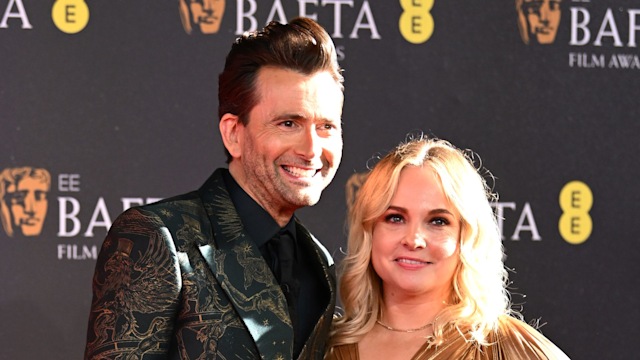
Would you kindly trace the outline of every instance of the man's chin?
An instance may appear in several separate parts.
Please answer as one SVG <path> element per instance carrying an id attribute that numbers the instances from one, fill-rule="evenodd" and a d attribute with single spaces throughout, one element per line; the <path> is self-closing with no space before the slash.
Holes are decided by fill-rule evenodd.
<path id="1" fill-rule="evenodd" d="M 312 206 L 316 204 L 317 204 L 320 199 L 321 195 L 321 191 L 315 191 L 311 192 L 307 191 L 304 191 L 297 194 L 295 203 L 299 206 L 302 207 Z"/>

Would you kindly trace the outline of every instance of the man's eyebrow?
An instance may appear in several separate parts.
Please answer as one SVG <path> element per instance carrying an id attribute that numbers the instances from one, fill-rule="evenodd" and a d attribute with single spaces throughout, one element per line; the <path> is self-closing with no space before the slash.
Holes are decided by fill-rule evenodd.
<path id="1" fill-rule="evenodd" d="M 286 113 L 288 114 L 283 114 L 272 117 L 272 121 L 293 120 L 303 120 L 308 118 L 308 117 L 302 114 L 296 113 Z M 315 120 L 323 122 L 328 122 L 332 123 L 341 124 L 342 122 L 342 118 L 334 119 L 333 119 L 326 117 L 320 117 L 316 119 Z"/>
<path id="2" fill-rule="evenodd" d="M 272 118 L 273 121 L 284 120 L 294 120 L 303 119 L 307 118 L 303 115 L 298 113 L 287 113 L 283 114 L 277 115 Z"/>

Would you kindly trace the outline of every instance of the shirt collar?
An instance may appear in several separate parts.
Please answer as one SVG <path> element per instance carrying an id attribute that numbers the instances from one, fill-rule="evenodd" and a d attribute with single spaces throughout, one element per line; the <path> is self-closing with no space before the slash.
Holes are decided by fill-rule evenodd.
<path id="1" fill-rule="evenodd" d="M 295 226 L 295 221 L 293 216 L 285 227 L 281 228 L 268 212 L 264 209 L 252 198 L 242 188 L 228 171 L 224 171 L 222 175 L 232 201 L 248 235 L 251 237 L 258 247 L 262 246 L 277 234 L 280 230 L 286 230 L 290 232 L 291 236 L 295 239 L 296 235 Z"/>

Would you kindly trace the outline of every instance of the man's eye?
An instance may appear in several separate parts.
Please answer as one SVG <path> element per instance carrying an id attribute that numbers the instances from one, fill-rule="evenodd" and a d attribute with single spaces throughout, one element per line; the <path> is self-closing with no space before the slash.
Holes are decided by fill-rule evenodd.
<path id="1" fill-rule="evenodd" d="M 281 122 L 281 125 L 287 127 L 291 127 L 295 124 L 294 123 L 292 120 L 289 120 Z"/>
<path id="2" fill-rule="evenodd" d="M 332 132 L 337 129 L 337 126 L 335 124 L 331 123 L 324 123 L 317 126 L 319 132 L 320 131 L 325 132 L 325 133 Z"/>

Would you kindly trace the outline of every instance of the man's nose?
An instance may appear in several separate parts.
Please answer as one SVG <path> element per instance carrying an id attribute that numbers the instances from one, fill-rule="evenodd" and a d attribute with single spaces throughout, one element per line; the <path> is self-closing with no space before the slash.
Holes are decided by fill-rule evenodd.
<path id="1" fill-rule="evenodd" d="M 322 152 L 322 144 L 321 146 L 322 139 L 317 133 L 315 126 L 309 128 L 304 130 L 302 137 L 299 141 L 297 145 L 297 149 L 300 155 L 302 155 L 306 159 L 312 159 Z"/>

